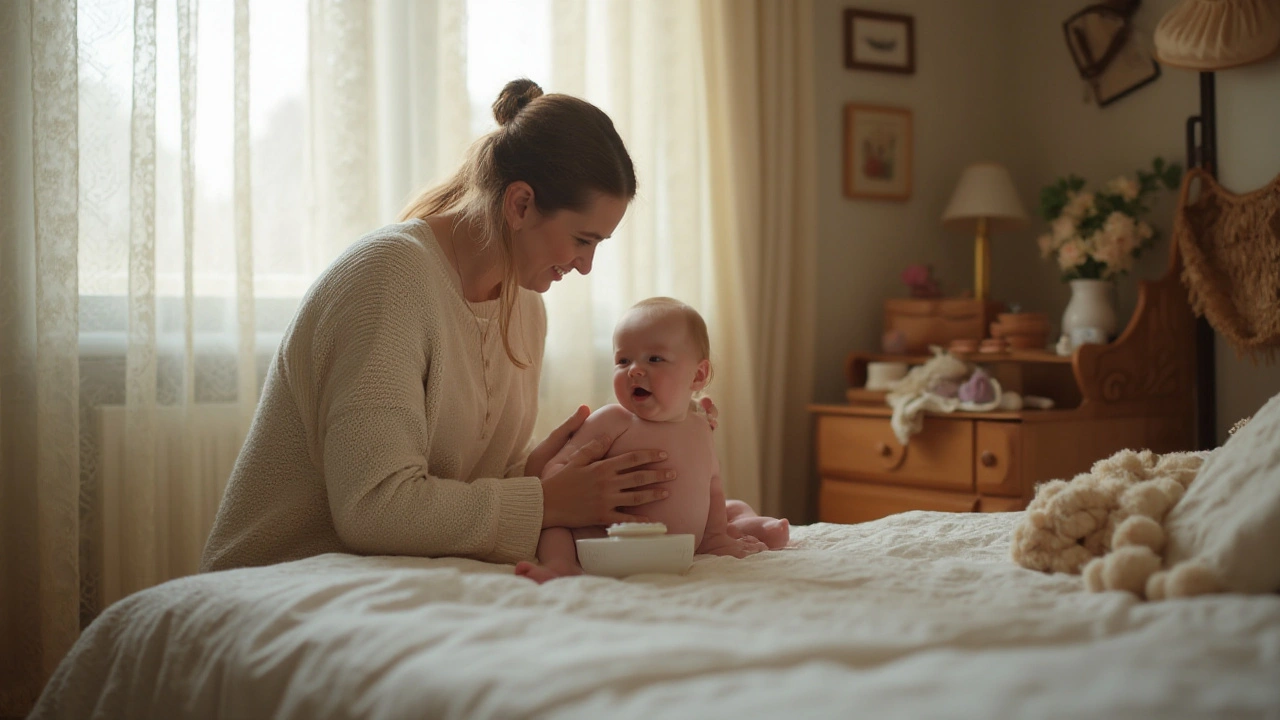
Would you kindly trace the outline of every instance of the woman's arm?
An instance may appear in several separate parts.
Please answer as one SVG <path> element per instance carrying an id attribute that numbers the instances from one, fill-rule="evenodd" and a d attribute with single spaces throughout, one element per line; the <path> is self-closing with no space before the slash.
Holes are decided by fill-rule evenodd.
<path id="1" fill-rule="evenodd" d="M 429 372 L 447 371 L 436 352 L 441 327 L 438 286 L 431 287 L 428 251 L 407 237 L 374 243 L 348 260 L 354 264 L 325 305 L 312 348 L 295 348 L 327 360 L 314 380 L 315 412 L 313 455 L 322 465 L 334 528 L 345 545 L 360 553 L 426 556 L 466 556 L 505 563 L 532 555 L 542 526 L 542 488 L 537 478 L 481 478 L 469 483 L 433 474 L 427 459 L 436 428 L 428 427 L 423 383 L 443 380 L 428 376 L 428 358 L 436 359 Z"/>

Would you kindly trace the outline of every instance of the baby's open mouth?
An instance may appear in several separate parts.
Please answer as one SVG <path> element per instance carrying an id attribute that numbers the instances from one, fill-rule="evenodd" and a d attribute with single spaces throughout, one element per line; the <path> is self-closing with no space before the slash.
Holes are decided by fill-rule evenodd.
<path id="1" fill-rule="evenodd" d="M 651 392 L 643 388 L 638 387 L 633 389 L 632 394 L 634 398 L 639 399 L 644 399 L 650 396 Z"/>

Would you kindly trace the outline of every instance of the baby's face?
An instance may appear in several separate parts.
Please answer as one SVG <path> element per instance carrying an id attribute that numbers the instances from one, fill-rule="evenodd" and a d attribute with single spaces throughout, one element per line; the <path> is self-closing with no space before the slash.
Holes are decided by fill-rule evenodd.
<path id="1" fill-rule="evenodd" d="M 693 394 L 705 385 L 709 368 L 708 360 L 699 358 L 694 343 L 690 340 L 686 318 L 675 312 L 633 311 L 624 316 L 614 332 L 615 360 L 614 387 L 616 398 L 622 406 L 643 419 L 658 422 L 684 420 Z"/>

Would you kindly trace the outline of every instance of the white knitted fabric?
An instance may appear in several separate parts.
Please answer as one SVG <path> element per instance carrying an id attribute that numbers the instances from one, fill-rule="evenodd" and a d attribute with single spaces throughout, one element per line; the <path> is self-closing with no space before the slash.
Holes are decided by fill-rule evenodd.
<path id="1" fill-rule="evenodd" d="M 463 556 L 499 563 L 533 557 L 542 520 L 542 491 L 538 478 L 521 476 L 537 411 L 537 389 L 546 331 L 545 309 L 539 294 L 520 289 L 512 322 L 511 343 L 516 355 L 530 365 L 521 371 L 508 360 L 499 337 L 498 301 L 466 304 L 456 274 L 426 223 L 414 221 L 381 229 L 359 240 L 329 267 L 309 290 L 270 367 L 255 419 L 233 470 L 202 559 L 202 571 L 284 562 L 330 552 L 423 556 Z"/>

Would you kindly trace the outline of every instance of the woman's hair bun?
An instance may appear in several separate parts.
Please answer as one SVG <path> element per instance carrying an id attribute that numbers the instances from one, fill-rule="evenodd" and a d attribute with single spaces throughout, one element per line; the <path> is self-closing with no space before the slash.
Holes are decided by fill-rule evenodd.
<path id="1" fill-rule="evenodd" d="M 544 94 L 542 88 L 535 82 L 526 78 L 520 78 L 507 83 L 499 94 L 492 107 L 495 119 L 500 126 L 505 126 L 513 120 L 520 111 L 532 101 Z"/>

